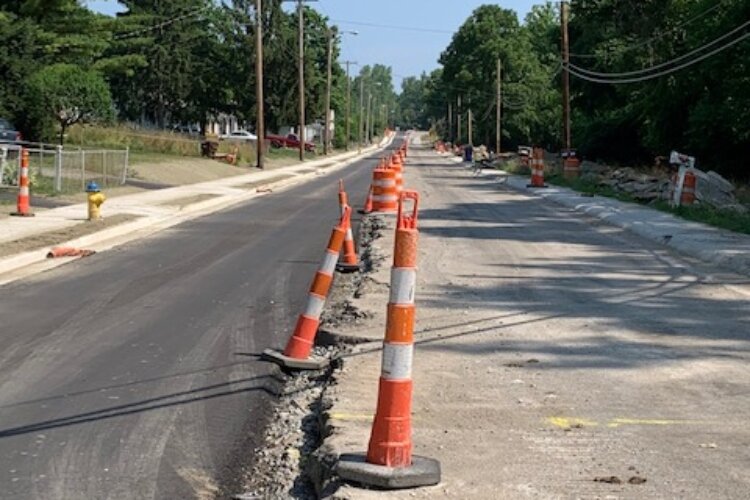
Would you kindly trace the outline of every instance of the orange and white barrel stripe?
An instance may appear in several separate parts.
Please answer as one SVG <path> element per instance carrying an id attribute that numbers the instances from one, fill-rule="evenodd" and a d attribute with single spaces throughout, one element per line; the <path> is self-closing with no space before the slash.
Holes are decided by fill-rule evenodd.
<path id="1" fill-rule="evenodd" d="M 347 206 L 338 225 L 334 227 L 321 265 L 315 276 L 308 295 L 308 301 L 304 311 L 299 317 L 293 335 L 289 340 L 284 352 L 285 356 L 298 359 L 307 359 L 313 347 L 323 309 L 332 283 L 335 270 L 346 234 L 346 225 L 350 223 L 351 209 Z"/>
<path id="2" fill-rule="evenodd" d="M 378 212 L 396 212 L 398 205 L 397 183 L 396 176 L 396 170 L 380 166 L 373 171 L 373 179 L 372 183 L 373 195 L 373 211 Z"/>
<path id="3" fill-rule="evenodd" d="M 531 178 L 531 187 L 544 187 L 544 170 L 543 149 L 541 148 L 534 147 L 532 153 L 532 157 L 530 161 L 531 171 L 532 169 Z"/>
<path id="4" fill-rule="evenodd" d="M 17 198 L 17 210 L 16 215 L 31 215 L 29 181 L 29 151 L 24 147 L 21 152 L 21 163 L 19 185 L 19 190 Z"/>
<path id="5" fill-rule="evenodd" d="M 412 383 L 412 365 L 414 344 L 415 300 L 418 234 L 417 225 L 418 195 L 416 191 L 403 191 L 399 202 L 393 266 L 391 272 L 391 287 L 379 385 L 378 401 L 367 454 L 367 462 L 390 467 L 408 467 L 412 461 L 411 417 Z M 413 213 L 409 216 L 404 215 L 404 204 L 408 199 L 413 201 Z"/>
<path id="6" fill-rule="evenodd" d="M 694 204 L 696 197 L 697 176 L 693 172 L 689 171 L 685 172 L 683 185 L 680 200 L 680 206 L 689 206 Z"/>

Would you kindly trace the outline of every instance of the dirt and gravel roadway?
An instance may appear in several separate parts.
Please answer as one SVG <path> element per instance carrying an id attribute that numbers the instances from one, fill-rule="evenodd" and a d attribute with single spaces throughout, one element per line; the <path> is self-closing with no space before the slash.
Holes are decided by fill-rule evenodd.
<path id="1" fill-rule="evenodd" d="M 473 178 L 467 170 L 429 151 L 413 148 L 407 164 L 406 183 L 421 193 L 420 234 L 413 417 L 415 453 L 440 459 L 444 476 L 441 485 L 420 490 L 384 493 L 343 486 L 335 498 L 745 498 L 750 490 L 750 428 L 746 417 L 750 410 L 750 279 L 682 258 L 668 249 L 539 198 L 500 186 L 491 177 Z M 366 450 L 375 403 L 380 362 L 380 343 L 362 344 L 343 358 L 344 366 L 325 393 L 322 405 L 333 432 L 322 451 L 338 453 Z M 392 242 L 388 232 L 376 245 L 387 259 L 350 305 L 372 315 L 372 320 L 334 327 L 340 335 L 382 340 Z"/>
<path id="2" fill-rule="evenodd" d="M 354 201 L 364 198 L 375 159 L 365 159 L 337 172 L 179 226 L 147 238 L 0 288 L 0 496 L 4 499 L 105 498 L 210 498 L 238 492 L 240 475 L 253 461 L 253 451 L 264 428 L 279 386 L 278 371 L 256 358 L 264 348 L 283 346 L 302 306 L 310 283 L 338 214 L 337 179 L 343 177 Z"/>

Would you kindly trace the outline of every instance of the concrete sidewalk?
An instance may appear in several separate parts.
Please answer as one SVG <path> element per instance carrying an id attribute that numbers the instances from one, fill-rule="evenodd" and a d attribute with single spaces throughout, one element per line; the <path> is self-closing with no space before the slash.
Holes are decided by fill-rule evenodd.
<path id="1" fill-rule="evenodd" d="M 355 321 L 331 327 L 342 342 L 359 342 L 346 350 L 321 403 L 327 436 L 318 452 L 316 483 L 325 494 L 340 498 L 740 498 L 750 489 L 750 431 L 743 416 L 750 410 L 750 308 L 748 279 L 709 266 L 697 268 L 667 248 L 573 210 L 545 202 L 537 196 L 487 182 L 429 151 L 412 148 L 405 172 L 407 186 L 421 193 L 419 262 L 414 364 L 413 432 L 414 453 L 441 460 L 444 480 L 436 487 L 393 492 L 372 491 L 336 482 L 335 461 L 339 454 L 366 451 L 376 401 L 393 244 L 393 216 L 381 216 L 388 226 L 371 246 L 375 264 L 346 308 L 357 312 Z"/>
<path id="2" fill-rule="evenodd" d="M 178 224 L 266 194 L 271 190 L 279 190 L 344 167 L 365 156 L 374 153 L 391 142 L 388 138 L 379 145 L 363 150 L 362 156 L 354 152 L 267 171 L 254 171 L 245 175 L 235 176 L 219 180 L 121 196 L 107 200 L 101 208 L 105 219 L 116 217 L 124 222 L 92 231 L 91 226 L 97 222 L 86 222 L 87 204 L 77 204 L 41 211 L 32 218 L 5 218 L 0 220 L 0 250 L 4 244 L 19 244 L 26 240 L 43 240 L 45 235 L 61 239 L 54 244 L 102 251 Z M 45 260 L 49 245 L 0 257 L 0 285 L 68 262 L 74 258 Z M 67 239 L 65 234 L 75 234 L 78 229 L 86 235 Z"/>

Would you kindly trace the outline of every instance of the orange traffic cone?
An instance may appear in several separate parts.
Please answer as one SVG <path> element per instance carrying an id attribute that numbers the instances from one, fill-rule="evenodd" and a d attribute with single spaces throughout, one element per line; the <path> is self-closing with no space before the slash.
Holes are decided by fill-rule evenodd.
<path id="1" fill-rule="evenodd" d="M 373 210 L 373 190 L 372 185 L 371 185 L 368 191 L 368 193 L 364 207 L 358 211 L 361 214 L 368 214 L 372 212 Z"/>
<path id="2" fill-rule="evenodd" d="M 70 247 L 53 247 L 46 255 L 47 258 L 74 257 L 87 257 L 95 254 L 96 252 L 93 250 L 81 249 Z"/>
<path id="3" fill-rule="evenodd" d="M 416 283 L 418 230 L 417 225 L 418 193 L 408 190 L 403 192 L 399 201 L 393 266 L 391 273 L 391 290 L 387 313 L 387 319 L 377 406 L 367 453 L 365 457 L 353 454 L 342 455 L 337 468 L 338 475 L 343 479 L 381 488 L 403 488 L 433 485 L 440 482 L 440 464 L 436 460 L 412 455 L 411 421 L 413 338 L 415 315 L 414 299 Z M 404 204 L 408 199 L 413 201 L 413 214 L 404 215 Z"/>
<path id="4" fill-rule="evenodd" d="M 283 353 L 268 349 L 262 353 L 262 359 L 273 362 L 290 369 L 311 370 L 321 369 L 328 365 L 329 360 L 324 358 L 317 358 L 310 356 L 314 343 L 320 321 L 320 316 L 323 310 L 333 279 L 334 272 L 345 237 L 346 232 L 345 228 L 349 221 L 351 214 L 351 208 L 347 206 L 339 222 L 333 229 L 327 248 L 325 256 L 318 271 L 317 271 L 309 292 L 307 305 L 304 311 L 299 317 L 293 334 L 289 340 Z"/>
<path id="5" fill-rule="evenodd" d="M 351 221 L 348 220 L 343 248 L 343 263 L 341 258 L 336 267 L 336 271 L 343 273 L 349 273 L 361 271 L 361 267 L 356 250 Z M 342 217 L 349 207 L 347 194 L 344 189 L 343 180 L 339 180 L 339 201 Z"/>
<path id="6" fill-rule="evenodd" d="M 16 212 L 12 212 L 10 215 L 15 216 L 32 217 L 36 215 L 31 212 L 30 202 L 29 179 L 29 153 L 26 148 L 22 148 L 21 153 L 21 167 L 19 185 L 19 190 L 17 198 L 17 207 Z"/>

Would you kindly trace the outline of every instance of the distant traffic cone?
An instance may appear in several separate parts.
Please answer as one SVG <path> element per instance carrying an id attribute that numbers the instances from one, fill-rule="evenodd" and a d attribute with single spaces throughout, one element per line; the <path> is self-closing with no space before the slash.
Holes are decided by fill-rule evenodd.
<path id="1" fill-rule="evenodd" d="M 33 217 L 34 215 L 31 211 L 30 202 L 29 179 L 29 154 L 28 149 L 22 147 L 21 154 L 21 165 L 19 185 L 19 190 L 17 198 L 17 208 L 16 212 L 12 212 L 10 215 L 14 216 Z"/>
<path id="2" fill-rule="evenodd" d="M 389 489 L 434 485 L 440 482 L 440 464 L 436 460 L 412 455 L 411 421 L 413 338 L 415 315 L 414 301 L 416 282 L 418 233 L 417 226 L 418 194 L 414 191 L 403 191 L 399 201 L 393 265 L 391 272 L 391 288 L 382 358 L 381 373 L 377 406 L 367 453 L 365 457 L 355 454 L 342 454 L 336 471 L 341 478 L 370 486 Z M 413 200 L 413 213 L 409 216 L 404 214 L 404 204 L 406 200 Z"/>
<path id="3" fill-rule="evenodd" d="M 530 161 L 531 171 L 532 169 L 531 178 L 531 183 L 527 185 L 527 187 L 538 188 L 543 188 L 547 187 L 544 182 L 544 149 L 535 146 L 532 151 L 532 157 Z"/>
<path id="4" fill-rule="evenodd" d="M 326 253 L 321 265 L 315 276 L 308 295 L 308 300 L 305 310 L 299 317 L 293 334 L 290 338 L 283 353 L 268 349 L 263 352 L 262 358 L 290 369 L 309 370 L 315 370 L 323 368 L 328 364 L 329 360 L 310 356 L 318 330 L 320 319 L 333 279 L 335 269 L 346 234 L 346 226 L 349 222 L 351 214 L 351 208 L 347 206 L 338 224 L 334 227 L 328 244 Z"/>
<path id="5" fill-rule="evenodd" d="M 400 156 L 401 155 L 397 154 L 392 156 L 389 163 L 389 167 L 395 171 L 396 189 L 396 193 L 399 197 L 404 188 L 403 173 L 404 168 L 403 161 Z"/>
<path id="6" fill-rule="evenodd" d="M 353 234 L 351 221 L 348 220 L 343 248 L 343 263 L 341 258 L 336 267 L 336 271 L 343 273 L 349 273 L 361 271 L 361 266 L 357 254 Z M 344 187 L 343 180 L 339 180 L 339 202 L 342 215 L 343 216 L 347 208 L 351 209 L 348 204 L 348 197 Z"/>

